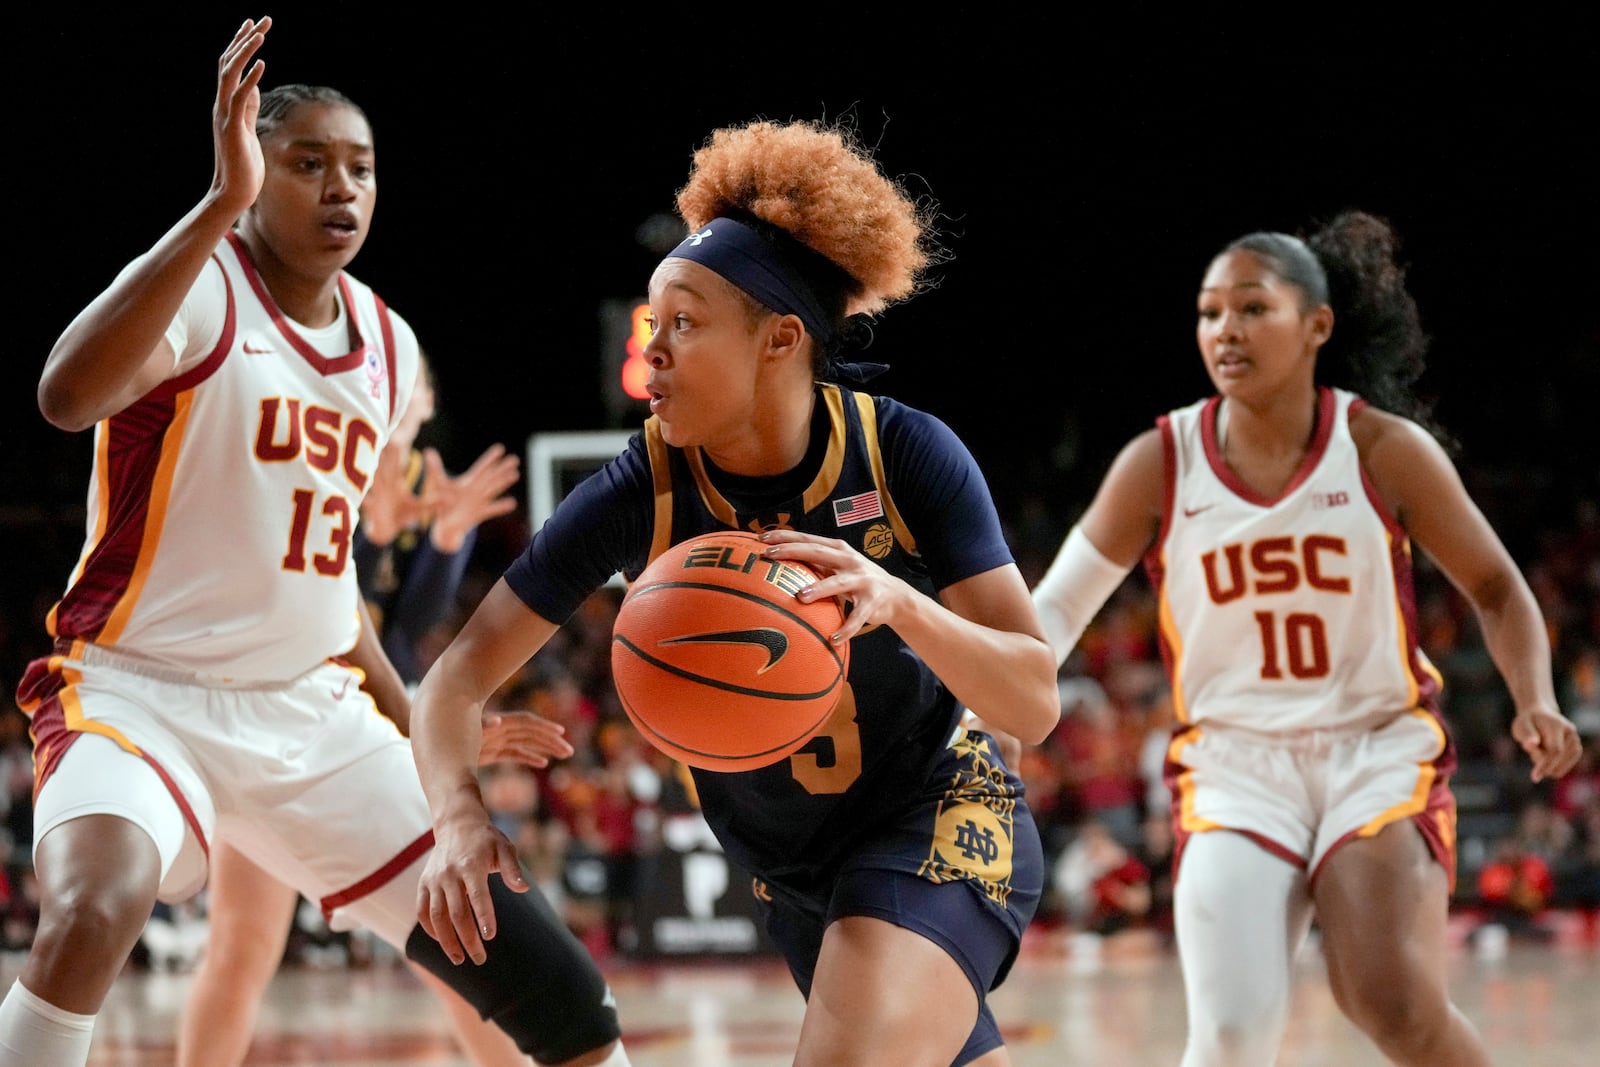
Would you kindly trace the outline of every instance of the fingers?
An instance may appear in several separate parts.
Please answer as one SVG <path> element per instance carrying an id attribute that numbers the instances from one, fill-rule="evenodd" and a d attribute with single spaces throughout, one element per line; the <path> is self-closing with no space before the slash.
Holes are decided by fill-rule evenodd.
<path id="1" fill-rule="evenodd" d="M 441 949 L 452 962 L 458 965 L 468 958 L 480 965 L 486 957 L 485 940 L 492 939 L 495 926 L 494 910 L 485 875 L 468 878 L 441 873 L 430 888 L 428 879 L 424 880 L 419 903 L 419 920 L 425 931 L 439 943 Z M 504 862 L 497 858 L 497 867 Z"/>
<path id="2" fill-rule="evenodd" d="M 251 88 L 259 82 L 264 65 L 258 62 L 249 72 L 241 78 L 240 72 L 260 48 L 271 25 L 270 16 L 258 21 L 246 19 L 219 60 L 219 73 L 225 86 L 231 92 L 233 87 Z"/>
<path id="3" fill-rule="evenodd" d="M 506 886 L 516 892 L 522 893 L 527 892 L 530 887 L 522 871 L 514 849 L 508 845 L 501 852 L 499 871 Z M 492 931 L 488 936 L 493 937 Z"/>
<path id="4" fill-rule="evenodd" d="M 451 905 L 448 893 L 442 888 L 430 889 L 425 880 L 420 891 L 419 910 L 418 918 L 425 931 L 439 943 L 441 950 L 455 964 L 461 964 L 467 956 L 452 918 L 452 914 L 456 909 Z M 482 952 L 481 941 L 478 946 Z"/>
<path id="5" fill-rule="evenodd" d="M 1538 782 L 1546 778 L 1563 776 L 1576 766 L 1582 754 L 1582 743 L 1572 722 L 1559 714 L 1535 713 L 1515 718 L 1512 728 L 1513 735 L 1533 761 L 1532 780 Z"/>
<path id="6" fill-rule="evenodd" d="M 575 748 L 566 740 L 564 726 L 531 713 L 514 712 L 510 713 L 492 713 L 484 717 L 484 735 L 479 758 L 480 766 L 498 762 L 518 762 L 534 767 L 546 767 L 551 758 L 567 758 L 574 754 Z"/>
<path id="7" fill-rule="evenodd" d="M 837 599 L 846 613 L 843 624 L 829 639 L 836 644 L 844 644 L 872 624 L 887 624 L 894 604 L 895 583 L 903 585 L 842 540 L 820 537 L 787 530 L 770 530 L 760 536 L 769 545 L 764 554 L 770 558 L 797 561 L 810 567 L 822 576 L 818 581 L 800 590 L 795 596 L 804 604 L 828 598 Z"/>

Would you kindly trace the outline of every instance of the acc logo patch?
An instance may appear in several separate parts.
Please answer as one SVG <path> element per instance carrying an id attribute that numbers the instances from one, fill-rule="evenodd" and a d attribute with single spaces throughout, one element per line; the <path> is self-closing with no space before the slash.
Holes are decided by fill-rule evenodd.
<path id="1" fill-rule="evenodd" d="M 894 536 L 890 527 L 883 523 L 875 523 L 864 532 L 862 547 L 864 552 L 872 558 L 881 560 L 887 557 L 894 548 Z"/>

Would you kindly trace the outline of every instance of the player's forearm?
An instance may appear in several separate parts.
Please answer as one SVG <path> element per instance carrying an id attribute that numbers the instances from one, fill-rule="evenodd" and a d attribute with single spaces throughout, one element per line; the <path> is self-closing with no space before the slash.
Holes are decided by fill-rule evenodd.
<path id="1" fill-rule="evenodd" d="M 1059 722 L 1060 701 L 1056 683 L 1056 658 L 1046 642 L 1029 634 L 994 628 L 969 621 L 929 598 L 918 596 L 909 610 L 896 618 L 896 631 L 965 706 L 973 709 L 988 723 L 1027 744 L 1039 744 Z"/>
<path id="2" fill-rule="evenodd" d="M 80 312 L 56 342 L 47 361 L 37 390 L 40 410 L 50 422 L 64 429 L 81 430 L 122 409 L 161 380 L 141 381 L 141 375 L 207 261 L 240 212 L 223 201 L 210 196 L 193 209 L 130 268 Z"/>
<path id="3" fill-rule="evenodd" d="M 411 723 L 410 700 L 403 680 L 383 650 L 380 637 L 363 600 L 358 598 L 358 609 L 362 624 L 361 633 L 355 646 L 344 658 L 366 675 L 361 687 L 372 696 L 380 711 L 394 722 L 402 734 L 409 735 Z"/>
<path id="4" fill-rule="evenodd" d="M 477 776 L 478 754 L 482 744 L 482 714 L 485 700 L 461 689 L 449 676 L 448 651 L 422 681 L 412 705 L 413 754 L 435 826 L 465 808 L 483 807 Z"/>
<path id="5" fill-rule="evenodd" d="M 1518 577 L 1507 575 L 1472 596 L 1487 648 L 1505 683 L 1516 708 L 1523 710 L 1541 706 L 1556 711 L 1558 704 L 1554 689 L 1551 651 L 1546 623 L 1530 590 Z"/>

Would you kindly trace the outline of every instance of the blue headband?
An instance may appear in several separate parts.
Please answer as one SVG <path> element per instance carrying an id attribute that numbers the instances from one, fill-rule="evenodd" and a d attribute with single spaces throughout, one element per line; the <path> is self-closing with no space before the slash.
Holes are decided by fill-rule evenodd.
<path id="1" fill-rule="evenodd" d="M 797 315 L 813 335 L 823 342 L 828 341 L 833 333 L 828 316 L 814 290 L 797 265 L 798 255 L 790 255 L 749 226 L 729 218 L 718 217 L 684 239 L 667 257 L 683 259 L 702 264 L 777 313 Z M 796 251 L 819 255 L 791 238 Z"/>

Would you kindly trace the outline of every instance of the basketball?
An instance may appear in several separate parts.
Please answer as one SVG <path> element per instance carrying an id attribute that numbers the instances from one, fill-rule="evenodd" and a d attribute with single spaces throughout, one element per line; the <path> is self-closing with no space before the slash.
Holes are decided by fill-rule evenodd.
<path id="1" fill-rule="evenodd" d="M 826 722 L 842 691 L 848 667 L 848 644 L 836 647 L 830 639 L 842 623 L 843 611 L 833 597 L 803 605 L 794 594 L 819 580 L 818 574 L 802 563 L 764 558 L 764 544 L 754 535 L 729 530 L 701 536 L 677 544 L 652 562 L 629 588 L 615 621 L 611 657 L 615 686 L 623 708 L 646 739 L 660 751 L 695 768 L 720 771 L 752 770 L 780 761 L 802 747 Z"/>

